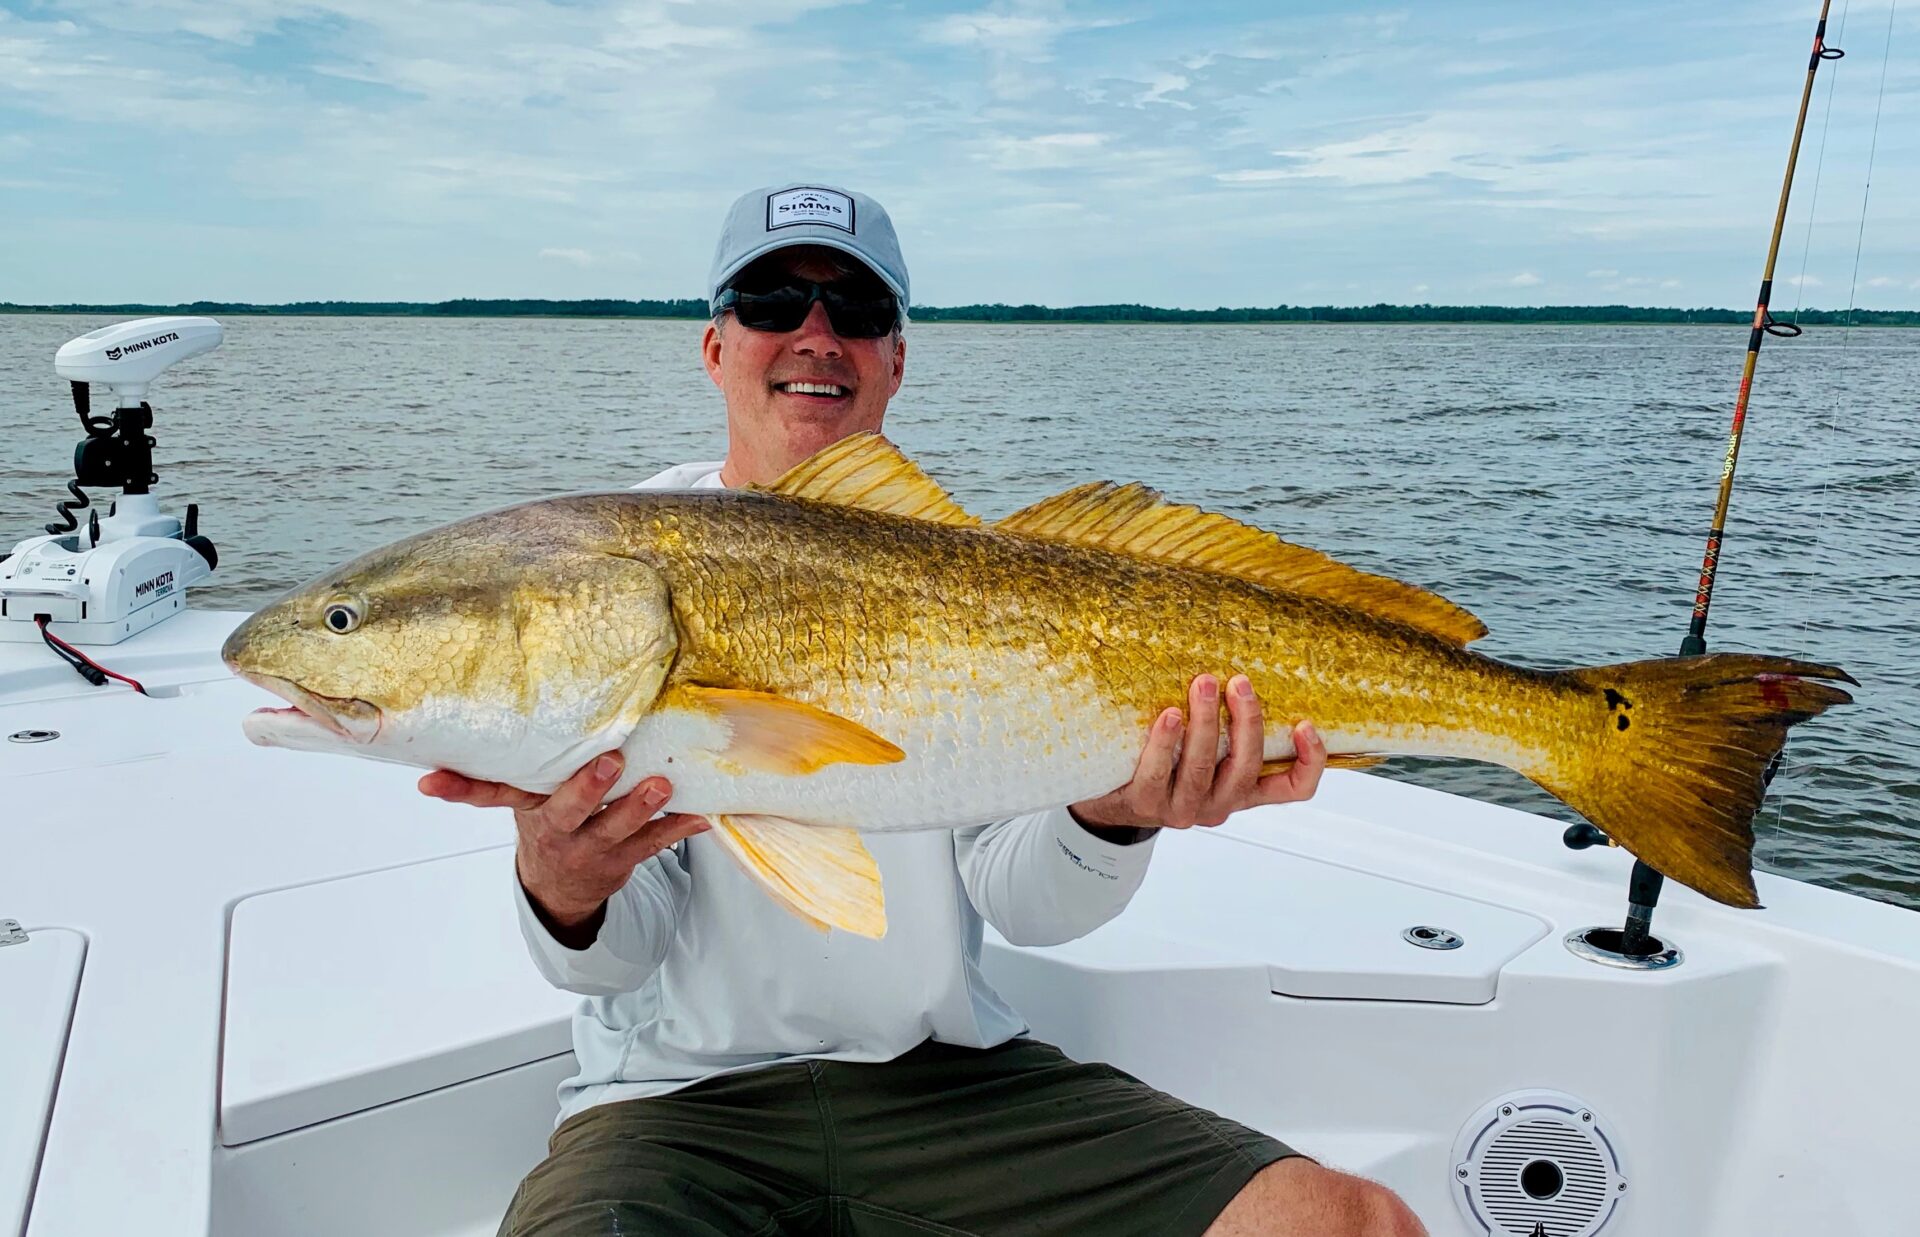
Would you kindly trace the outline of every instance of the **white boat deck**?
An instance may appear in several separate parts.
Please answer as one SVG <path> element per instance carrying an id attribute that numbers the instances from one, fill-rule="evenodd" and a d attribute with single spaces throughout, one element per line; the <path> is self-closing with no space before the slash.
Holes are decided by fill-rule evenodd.
<path id="1" fill-rule="evenodd" d="M 190 611 L 97 656 L 158 692 L 90 687 L 35 644 L 0 645 L 0 917 L 19 920 L 28 940 L 0 948 L 0 1236 L 486 1233 L 542 1146 L 569 1063 L 566 1018 L 575 998 L 545 988 L 526 960 L 511 916 L 509 818 L 423 799 L 404 768 L 250 747 L 238 719 L 266 696 L 227 677 L 215 650 L 240 615 Z M 1625 1182 L 1604 1233 L 1911 1235 L 1916 1229 L 1905 1193 L 1920 1072 L 1908 1046 L 1920 1018 L 1920 915 L 1762 875 L 1763 912 L 1730 912 L 1670 884 L 1656 926 L 1687 955 L 1668 973 L 1618 972 L 1572 956 L 1561 942 L 1571 929 L 1619 921 L 1630 859 L 1616 850 L 1566 851 L 1552 821 L 1364 775 L 1332 773 L 1312 804 L 1247 813 L 1220 829 L 1164 839 L 1137 902 L 1118 921 L 1078 942 L 1039 950 L 990 943 L 993 979 L 1043 1035 L 1395 1186 L 1438 1235 L 1480 1234 L 1454 1202 L 1456 1139 L 1490 1101 L 1527 1088 L 1575 1095 L 1618 1141 Z M 1424 923 L 1465 937 L 1456 951 L 1416 949 L 1400 934 Z M 7 742 L 27 730 L 59 731 L 50 742 Z"/>

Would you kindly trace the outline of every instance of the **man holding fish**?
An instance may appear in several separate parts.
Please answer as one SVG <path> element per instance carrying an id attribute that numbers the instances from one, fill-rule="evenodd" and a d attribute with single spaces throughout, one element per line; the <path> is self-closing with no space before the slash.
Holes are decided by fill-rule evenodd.
<path id="1" fill-rule="evenodd" d="M 1264 717 L 1249 679 L 1201 674 L 1190 685 L 1187 708 L 1160 714 L 1126 786 L 1069 807 L 957 830 L 866 835 L 887 891 L 884 937 L 818 931 L 806 906 L 776 904 L 725 855 L 705 816 L 673 814 L 670 778 L 652 775 L 602 807 L 627 774 L 619 750 L 596 756 L 548 795 L 441 771 L 422 778 L 423 792 L 459 803 L 512 808 L 518 829 L 516 898 L 534 961 L 554 984 L 589 996 L 574 1023 L 580 1073 L 563 1087 L 563 1117 L 549 1157 L 523 1184 L 500 1231 L 508 1234 L 645 1233 L 1068 1233 L 1398 1235 L 1424 1231 L 1385 1188 L 1321 1167 L 1273 1139 L 1182 1103 L 1106 1066 L 1078 1064 L 1024 1036 L 1025 1026 L 978 971 L 983 919 L 1017 944 L 1078 938 L 1121 911 L 1144 876 L 1157 828 L 1216 825 L 1236 810 L 1312 796 L 1326 755 L 1310 725 L 1295 727 L 1296 763 L 1262 776 Z M 668 470 L 639 488 L 705 489 L 771 485 L 817 452 L 860 432 L 877 433 L 904 373 L 907 273 L 889 217 L 873 199 L 829 186 L 790 185 L 747 193 L 731 209 L 711 272 L 714 314 L 703 341 L 705 368 L 726 399 L 727 459 Z M 1223 694 L 1230 743 L 1219 758 Z"/>
<path id="2" fill-rule="evenodd" d="M 1447 599 L 1132 484 L 1089 482 L 984 524 L 875 431 L 903 373 L 906 271 L 886 216 L 870 198 L 801 184 L 752 193 L 734 206 L 716 257 L 705 363 L 728 401 L 728 459 L 670 470 L 636 490 L 558 496 L 487 512 L 380 547 L 293 590 L 237 626 L 222 651 L 230 668 L 287 701 L 242 722 L 256 743 L 423 766 L 426 794 L 513 809 L 520 829 L 514 896 L 529 950 L 552 983 L 588 996 L 573 1025 L 580 1072 L 566 1084 L 551 1156 L 525 1181 L 505 1223 L 512 1233 L 651 1232 L 1403 1234 L 1419 1224 L 1387 1190 L 1313 1165 L 1275 1140 L 1035 1043 L 978 970 L 984 922 L 1018 945 L 1080 937 L 1123 910 L 1144 875 L 1157 828 L 1211 824 L 1246 806 L 1306 798 L 1324 768 L 1413 753 L 1494 762 L 1528 776 L 1665 875 L 1729 906 L 1756 907 L 1752 822 L 1789 729 L 1851 699 L 1838 666 L 1738 652 L 1540 670 L 1471 652 L 1485 625 Z"/>

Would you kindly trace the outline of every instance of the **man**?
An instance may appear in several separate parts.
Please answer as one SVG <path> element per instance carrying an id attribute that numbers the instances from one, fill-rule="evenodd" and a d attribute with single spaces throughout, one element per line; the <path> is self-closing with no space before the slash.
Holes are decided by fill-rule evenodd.
<path id="1" fill-rule="evenodd" d="M 421 780 L 423 792 L 459 802 L 514 808 L 518 830 L 516 903 L 533 960 L 554 984 L 588 996 L 573 1024 L 579 1073 L 562 1087 L 562 1118 L 548 1157 L 523 1183 L 502 1223 L 502 1234 L 555 1237 L 589 1233 L 902 1237 L 908 1234 L 1396 1235 L 1423 1231 L 1386 1189 L 1318 1166 L 1275 1140 L 1161 1094 L 1106 1066 L 1076 1064 L 1034 1040 L 978 971 L 983 919 L 1016 944 L 1054 943 L 1083 935 L 1122 910 L 1143 877 L 1158 828 L 1218 824 L 1233 810 L 1310 797 L 1325 765 L 1324 746 L 1304 722 L 1294 732 L 1302 757 L 1291 772 L 1260 778 L 1261 708 L 1244 676 L 1225 683 L 1231 752 L 1218 760 L 1221 683 L 1209 674 L 1193 682 L 1186 712 L 1171 708 L 1155 723 L 1132 781 L 1106 796 L 1054 811 L 962 830 L 867 835 L 888 891 L 889 931 L 882 941 L 813 931 L 768 899 L 704 833 L 704 819 L 666 813 L 672 787 L 657 775 L 596 811 L 621 770 L 618 753 L 600 757 L 546 798 L 440 771 Z M 711 270 L 713 318 L 702 339 L 705 367 L 727 402 L 727 459 L 669 470 L 645 484 L 673 489 L 768 483 L 817 450 L 857 431 L 877 431 L 904 372 L 908 275 L 888 216 L 873 199 L 827 186 L 791 185 L 748 193 L 732 207 Z"/>

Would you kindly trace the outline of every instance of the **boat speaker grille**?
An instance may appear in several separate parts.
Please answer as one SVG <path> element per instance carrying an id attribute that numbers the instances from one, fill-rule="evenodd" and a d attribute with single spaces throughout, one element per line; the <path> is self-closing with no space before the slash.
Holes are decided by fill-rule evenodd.
<path id="1" fill-rule="evenodd" d="M 1620 1139 L 1591 1106 L 1565 1093 L 1535 1090 L 1511 1093 L 1489 1102 L 1462 1127 L 1454 1147 L 1452 1192 L 1473 1233 L 1482 1237 L 1596 1237 L 1618 1221 L 1628 1190 Z"/>

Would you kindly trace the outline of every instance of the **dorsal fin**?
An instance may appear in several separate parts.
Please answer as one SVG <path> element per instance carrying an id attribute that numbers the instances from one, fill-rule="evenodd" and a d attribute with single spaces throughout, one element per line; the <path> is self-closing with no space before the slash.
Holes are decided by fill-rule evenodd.
<path id="1" fill-rule="evenodd" d="M 1094 482 L 1045 499 L 996 522 L 995 529 L 1018 535 L 1096 547 L 1142 559 L 1227 574 L 1269 587 L 1335 602 L 1419 629 L 1461 646 L 1487 633 L 1478 618 L 1436 594 L 1390 578 L 1360 571 L 1328 556 L 1226 516 L 1170 502 L 1145 485 Z"/>
<path id="2" fill-rule="evenodd" d="M 977 527 L 981 520 L 964 510 L 938 485 L 882 435 L 862 431 L 814 453 L 770 485 L 750 487 L 772 493 L 905 516 L 949 525 Z"/>

